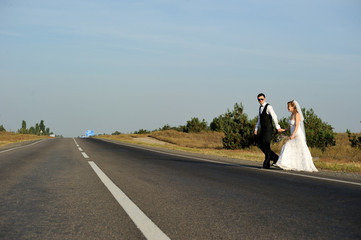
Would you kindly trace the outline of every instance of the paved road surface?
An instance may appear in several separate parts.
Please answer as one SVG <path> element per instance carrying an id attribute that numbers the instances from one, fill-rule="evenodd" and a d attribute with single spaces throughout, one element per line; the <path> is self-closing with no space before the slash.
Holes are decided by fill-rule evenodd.
<path id="1" fill-rule="evenodd" d="M 197 158 L 166 154 L 125 145 L 116 144 L 94 139 L 76 139 L 67 138 L 46 140 L 30 145 L 14 149 L 0 150 L 0 239 L 153 239 L 203 239 L 361 239 L 361 181 L 336 182 L 324 179 L 323 173 L 305 174 L 314 178 L 288 174 L 281 170 L 264 170 L 254 165 L 236 165 L 202 161 Z"/>

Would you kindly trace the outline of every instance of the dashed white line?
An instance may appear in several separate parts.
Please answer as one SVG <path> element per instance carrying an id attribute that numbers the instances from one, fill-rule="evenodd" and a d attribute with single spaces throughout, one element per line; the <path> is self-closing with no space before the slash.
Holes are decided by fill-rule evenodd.
<path id="1" fill-rule="evenodd" d="M 90 157 L 84 152 L 81 152 L 84 158 L 86 158 L 86 159 Z"/>
<path id="2" fill-rule="evenodd" d="M 77 147 L 79 147 L 79 146 L 76 140 L 75 139 L 74 137 L 73 139 Z"/>
<path id="3" fill-rule="evenodd" d="M 96 164 L 92 161 L 88 161 L 88 162 L 97 175 L 101 180 L 117 201 L 125 211 L 135 224 L 147 239 L 152 240 L 170 240 L 170 238 L 159 229 L 130 199 L 112 182 Z M 80 147 L 74 138 L 73 139 L 79 150 L 82 154 L 84 158 L 90 158 Z"/>
<path id="4" fill-rule="evenodd" d="M 88 160 L 88 162 L 98 176 L 117 201 L 125 211 L 139 229 L 147 239 L 152 240 L 162 240 L 171 239 L 167 235 L 160 230 L 158 226 L 157 226 L 144 214 L 142 210 L 129 199 L 124 192 L 114 184 L 94 162 Z"/>
<path id="5" fill-rule="evenodd" d="M 74 137 L 73 139 L 75 143 L 78 148 L 78 149 L 81 153 L 85 159 L 91 158 L 83 151 L 83 150 L 80 146 L 75 139 Z"/>

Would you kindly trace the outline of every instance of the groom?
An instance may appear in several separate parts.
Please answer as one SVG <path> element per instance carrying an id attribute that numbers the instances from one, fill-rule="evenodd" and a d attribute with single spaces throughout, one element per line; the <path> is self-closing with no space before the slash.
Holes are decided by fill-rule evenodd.
<path id="1" fill-rule="evenodd" d="M 282 131 L 278 123 L 277 116 L 274 111 L 271 105 L 265 102 L 266 99 L 264 94 L 260 93 L 257 97 L 258 101 L 260 104 L 258 121 L 255 130 L 255 135 L 258 135 L 258 145 L 259 147 L 265 155 L 265 159 L 263 163 L 263 168 L 269 169 L 271 159 L 275 164 L 278 159 L 278 155 L 271 151 L 270 145 L 272 137 L 273 130 L 272 119 L 279 133 Z M 258 134 L 259 127 L 261 127 L 260 133 Z"/>

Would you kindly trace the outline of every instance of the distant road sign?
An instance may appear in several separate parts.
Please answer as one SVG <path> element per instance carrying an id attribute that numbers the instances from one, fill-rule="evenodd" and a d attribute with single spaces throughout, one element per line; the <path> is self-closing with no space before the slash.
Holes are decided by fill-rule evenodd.
<path id="1" fill-rule="evenodd" d="M 86 130 L 86 137 L 94 136 L 94 130 Z"/>

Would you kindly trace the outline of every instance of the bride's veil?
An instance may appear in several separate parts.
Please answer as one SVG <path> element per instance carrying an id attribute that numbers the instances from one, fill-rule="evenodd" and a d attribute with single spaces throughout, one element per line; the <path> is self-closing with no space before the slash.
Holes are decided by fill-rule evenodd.
<path id="1" fill-rule="evenodd" d="M 295 100 L 293 101 L 296 107 L 297 111 L 300 115 L 301 120 L 300 125 L 302 131 L 304 135 L 306 141 L 306 137 L 304 123 L 304 118 L 301 107 L 300 107 L 299 103 Z"/>

